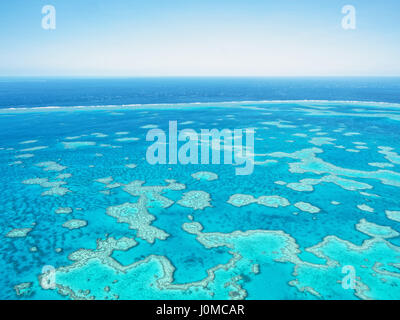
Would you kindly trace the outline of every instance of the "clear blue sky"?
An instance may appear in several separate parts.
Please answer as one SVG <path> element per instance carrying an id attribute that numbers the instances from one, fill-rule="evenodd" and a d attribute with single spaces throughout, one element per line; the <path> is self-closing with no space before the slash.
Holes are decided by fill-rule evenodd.
<path id="1" fill-rule="evenodd" d="M 50 0 L 1 0 L 0 5 L 0 75 L 133 76 L 226 75 L 250 76 L 353 75 L 400 75 L 400 0 L 273 0 Z M 344 30 L 341 25 L 343 5 L 352 4 L 357 10 L 357 30 Z M 41 28 L 42 6 L 52 4 L 56 9 L 56 30 L 45 30 Z"/>

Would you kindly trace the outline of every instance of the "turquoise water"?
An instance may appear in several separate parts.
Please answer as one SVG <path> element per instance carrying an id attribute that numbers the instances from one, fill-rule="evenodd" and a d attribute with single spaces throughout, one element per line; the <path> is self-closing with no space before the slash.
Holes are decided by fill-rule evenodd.
<path id="1" fill-rule="evenodd" d="M 8 275 L 0 280 L 0 298 L 5 299 L 356 299 L 400 299 L 400 168 L 400 105 L 387 103 L 300 101 L 211 103 L 41 109 L 0 109 L 0 184 L 1 273 Z M 150 165 L 146 160 L 146 150 L 151 143 L 145 140 L 150 127 L 167 131 L 170 120 L 177 121 L 180 130 L 255 128 L 255 166 L 252 175 L 237 176 L 233 165 Z M 342 273 L 344 265 L 352 267 L 355 273 L 355 287 L 346 289 L 342 284 L 347 273 Z M 201 196 L 189 203 L 181 200 L 189 191 Z M 46 278 L 43 266 L 54 268 L 55 276 Z M 280 206 L 270 200 L 269 196 L 281 196 Z M 51 287 L 44 285 L 44 279 L 50 279 Z"/>

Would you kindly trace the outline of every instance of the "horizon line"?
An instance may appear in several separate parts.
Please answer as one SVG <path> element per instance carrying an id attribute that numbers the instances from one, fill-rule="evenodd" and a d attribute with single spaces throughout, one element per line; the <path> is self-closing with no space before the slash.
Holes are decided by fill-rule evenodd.
<path id="1" fill-rule="evenodd" d="M 400 74 L 398 75 L 0 75 L 0 78 L 400 78 Z"/>

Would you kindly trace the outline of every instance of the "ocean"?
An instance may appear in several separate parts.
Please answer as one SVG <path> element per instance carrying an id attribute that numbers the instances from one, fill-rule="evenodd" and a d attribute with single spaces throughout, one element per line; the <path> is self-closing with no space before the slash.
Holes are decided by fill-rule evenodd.
<path id="1" fill-rule="evenodd" d="M 0 108 L 9 108 L 59 106 L 93 106 L 139 104 L 211 102 L 278 100 L 328 100 L 357 101 L 400 102 L 400 78 L 365 78 L 361 77 L 333 78 L 326 77 L 320 78 L 310 77 L 304 78 L 178 78 L 21 78 L 0 78 Z"/>
<path id="2" fill-rule="evenodd" d="M 360 299 L 400 299 L 400 78 L 98 78 L 1 78 L 0 83 L 0 234 L 1 273 L 8 275 L 0 280 L 0 299 Z M 213 129 L 218 137 L 205 147 L 201 131 Z M 235 170 L 244 165 L 245 159 L 252 169 L 242 176 Z M 219 161 L 210 157 L 220 153 Z"/>

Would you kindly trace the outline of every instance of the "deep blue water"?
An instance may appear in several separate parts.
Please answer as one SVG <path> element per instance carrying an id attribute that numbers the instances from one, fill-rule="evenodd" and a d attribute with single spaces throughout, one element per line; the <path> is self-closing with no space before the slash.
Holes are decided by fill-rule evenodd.
<path id="1" fill-rule="evenodd" d="M 267 100 L 339 100 L 393 102 L 400 102 L 400 78 L 124 78 L 80 78 L 76 79 L 68 78 L 0 78 L 0 108 L 19 107 L 74 106 L 140 104 L 200 102 L 252 101 Z"/>

